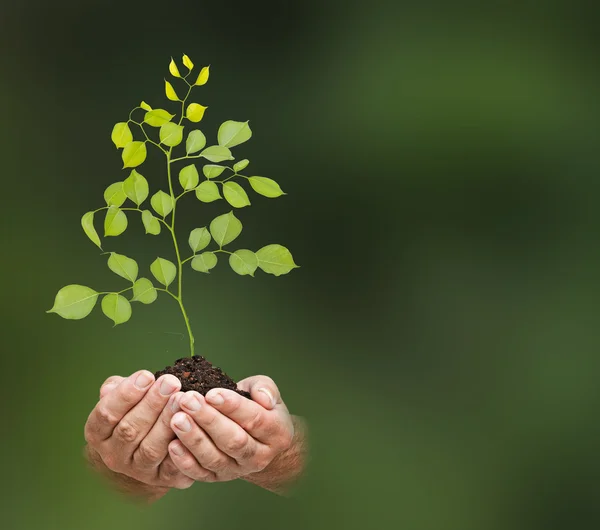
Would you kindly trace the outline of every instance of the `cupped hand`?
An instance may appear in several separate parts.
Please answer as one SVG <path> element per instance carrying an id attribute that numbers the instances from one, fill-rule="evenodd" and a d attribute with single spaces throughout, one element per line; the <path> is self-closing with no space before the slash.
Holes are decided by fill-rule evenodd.
<path id="1" fill-rule="evenodd" d="M 252 401 L 230 390 L 216 389 L 209 391 L 205 397 L 194 391 L 186 392 L 179 400 L 180 410 L 170 420 L 170 424 L 177 437 L 167 446 L 172 462 L 184 475 L 196 481 L 211 482 L 232 480 L 261 471 L 269 465 L 275 457 L 290 447 L 294 434 L 292 419 L 273 380 L 266 376 L 254 376 L 239 382 L 238 387 L 251 393 Z"/>
<path id="2" fill-rule="evenodd" d="M 181 472 L 169 456 L 168 445 L 175 437 L 170 424 L 175 413 L 178 409 L 178 401 L 183 395 L 180 391 L 181 384 L 177 378 L 171 375 L 163 375 L 156 382 L 152 373 L 142 369 L 126 378 L 115 376 L 108 378 L 101 388 L 99 401 L 89 416 L 85 426 L 85 438 L 90 448 L 97 452 L 106 467 L 111 471 L 128 476 L 147 485 L 182 489 L 190 487 L 193 483 L 193 479 Z"/>

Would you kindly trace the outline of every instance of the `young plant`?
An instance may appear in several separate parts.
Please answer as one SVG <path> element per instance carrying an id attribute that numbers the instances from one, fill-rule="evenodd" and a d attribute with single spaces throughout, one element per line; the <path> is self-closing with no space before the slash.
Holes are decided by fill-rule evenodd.
<path id="1" fill-rule="evenodd" d="M 128 215 L 140 215 L 146 234 L 159 235 L 163 229 L 172 237 L 175 261 L 158 256 L 150 266 L 150 273 L 161 286 L 155 286 L 150 279 L 138 276 L 139 268 L 134 258 L 107 251 L 109 269 L 131 285 L 119 291 L 99 292 L 89 287 L 75 284 L 66 286 L 59 290 L 50 313 L 55 313 L 66 319 L 79 320 L 90 314 L 102 295 L 101 310 L 116 325 L 128 322 L 132 313 L 131 301 L 151 305 L 157 298 L 159 292 L 167 294 L 178 303 L 189 337 L 190 356 L 194 356 L 194 337 L 183 299 L 183 265 L 189 262 L 194 271 L 207 273 L 217 265 L 219 255 L 227 255 L 231 267 L 236 274 L 252 276 L 258 268 L 277 277 L 297 267 L 289 250 L 278 244 L 267 245 L 255 252 L 245 249 L 225 250 L 242 232 L 242 223 L 232 211 L 214 218 L 207 227 L 196 228 L 187 236 L 192 255 L 182 259 L 182 245 L 176 234 L 176 214 L 181 198 L 193 192 L 201 203 L 209 203 L 223 198 L 234 208 L 239 209 L 251 205 L 248 195 L 238 181 L 246 181 L 256 193 L 269 198 L 285 195 L 276 181 L 268 178 L 241 174 L 249 165 L 249 159 L 242 159 L 230 166 L 223 163 L 234 160 L 231 149 L 249 140 L 253 136 L 248 122 L 226 121 L 218 128 L 217 144 L 206 147 L 206 137 L 202 131 L 192 127 L 202 120 L 207 107 L 189 100 L 193 89 L 205 85 L 209 78 L 209 66 L 202 67 L 192 83 L 189 79 L 195 66 L 185 54 L 182 61 L 188 73 L 182 76 L 173 58 L 168 68 L 171 75 L 187 85 L 187 93 L 181 99 L 173 85 L 165 79 L 165 93 L 169 100 L 180 104 L 180 117 L 160 108 L 154 109 L 144 102 L 130 112 L 128 121 L 115 124 L 111 137 L 117 149 L 122 149 L 123 169 L 132 170 L 126 179 L 112 184 L 103 192 L 106 205 L 83 215 L 81 225 L 88 238 L 102 251 L 102 243 L 94 225 L 95 215 L 104 211 L 104 238 L 121 235 L 128 228 Z M 146 159 L 148 145 L 159 150 L 165 156 L 167 189 L 157 191 L 150 199 L 151 212 L 146 202 L 150 194 L 148 180 L 136 170 Z M 175 191 L 174 176 L 176 164 L 183 165 L 177 173 L 181 191 Z M 187 162 L 200 159 L 209 162 L 201 168 L 202 180 L 196 164 Z M 145 126 L 158 130 L 158 139 L 153 140 Z M 174 150 L 184 143 L 185 155 L 175 155 Z M 142 140 L 135 140 L 131 126 L 143 136 Z M 133 120 L 134 112 L 142 117 L 141 121 Z M 184 120 L 191 129 L 186 132 Z M 208 251 L 210 243 L 217 247 Z M 131 299 L 124 295 L 131 292 Z"/>

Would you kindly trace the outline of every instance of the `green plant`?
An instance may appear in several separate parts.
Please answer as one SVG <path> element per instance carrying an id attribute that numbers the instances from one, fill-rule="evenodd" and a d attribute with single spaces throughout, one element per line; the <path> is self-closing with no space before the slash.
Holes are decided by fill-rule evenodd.
<path id="1" fill-rule="evenodd" d="M 198 201 L 207 203 L 224 198 L 233 208 L 242 208 L 251 204 L 246 191 L 234 179 L 246 179 L 256 193 L 273 199 L 284 194 L 279 185 L 269 178 L 240 174 L 250 164 L 246 158 L 230 166 L 221 163 L 234 160 L 230 149 L 249 140 L 252 135 L 248 122 L 226 121 L 218 128 L 217 145 L 206 146 L 206 136 L 199 129 L 189 130 L 185 143 L 185 156 L 174 157 L 173 150 L 184 141 L 184 118 L 193 124 L 201 121 L 207 108 L 197 103 L 187 103 L 193 88 L 207 83 L 209 76 L 209 67 L 202 68 L 193 84 L 187 81 L 195 66 L 186 54 L 182 61 L 188 71 L 186 76 L 181 75 L 173 58 L 168 68 L 172 76 L 186 82 L 187 95 L 180 100 L 171 82 L 165 80 L 165 92 L 168 99 L 181 104 L 181 116 L 175 121 L 176 116 L 163 109 L 153 109 L 144 101 L 130 112 L 128 121 L 114 125 L 111 137 L 117 149 L 122 149 L 123 169 L 132 169 L 126 180 L 111 184 L 104 192 L 105 206 L 84 214 L 81 220 L 82 228 L 89 239 L 103 251 L 102 244 L 94 225 L 95 214 L 104 211 L 104 237 L 119 236 L 128 226 L 127 212 L 139 213 L 147 234 L 158 235 L 165 228 L 172 238 L 176 258 L 175 263 L 159 256 L 150 266 L 151 274 L 164 287 L 155 287 L 150 278 L 138 278 L 138 264 L 132 258 L 109 251 L 108 268 L 132 284 L 119 292 L 99 292 L 82 285 L 67 285 L 57 293 L 54 305 L 48 312 L 57 314 L 66 319 L 79 320 L 89 315 L 95 306 L 99 296 L 103 296 L 101 306 L 103 313 L 117 325 L 129 321 L 132 312 L 131 301 L 149 305 L 156 300 L 159 292 L 167 293 L 178 303 L 189 335 L 190 354 L 194 356 L 194 338 L 182 293 L 183 265 L 190 261 L 192 270 L 207 273 L 216 266 L 219 254 L 229 254 L 229 264 L 237 274 L 253 276 L 257 268 L 276 276 L 289 273 L 296 265 L 288 248 L 275 244 L 268 245 L 255 252 L 243 248 L 232 252 L 222 248 L 234 241 L 242 232 L 242 224 L 232 211 L 214 218 L 208 227 L 196 228 L 189 233 L 188 242 L 193 254 L 183 260 L 175 228 L 176 214 L 179 202 L 187 193 L 195 192 Z M 151 197 L 150 204 L 157 216 L 148 209 L 140 208 L 149 196 L 149 183 L 136 169 L 146 160 L 148 143 L 163 153 L 166 159 L 168 192 L 160 190 Z M 203 158 L 209 162 L 201 168 L 205 179 L 201 181 L 197 167 L 192 163 L 181 168 L 178 174 L 182 192 L 176 195 L 172 176 L 174 163 Z M 145 138 L 141 141 L 135 141 L 130 125 L 136 125 Z M 158 141 L 151 139 L 144 125 L 158 129 Z M 135 121 L 132 117 L 136 111 L 144 111 L 143 122 Z M 212 240 L 219 247 L 214 250 L 206 250 Z M 232 172 L 225 179 L 216 180 L 226 171 Z M 122 207 L 128 199 L 133 203 L 133 207 Z M 168 288 L 177 279 L 176 292 Z M 122 295 L 132 290 L 131 300 Z"/>

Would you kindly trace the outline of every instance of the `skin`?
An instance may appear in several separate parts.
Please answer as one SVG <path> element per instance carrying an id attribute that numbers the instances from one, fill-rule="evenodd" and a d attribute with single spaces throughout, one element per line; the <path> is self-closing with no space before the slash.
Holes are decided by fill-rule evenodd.
<path id="1" fill-rule="evenodd" d="M 173 375 L 165 375 L 156 380 L 150 372 L 141 370 L 126 378 L 114 376 L 107 379 L 100 389 L 100 399 L 88 418 L 85 428 L 86 456 L 92 467 L 104 474 L 119 490 L 152 503 L 172 489 L 186 489 L 196 482 L 222 482 L 241 478 L 277 493 L 285 493 L 288 487 L 301 474 L 305 459 L 305 426 L 301 419 L 290 415 L 273 380 L 265 376 L 254 376 L 240 382 L 238 387 L 251 393 L 252 401 L 226 389 L 213 389 L 204 397 L 196 392 L 180 392 L 180 382 Z"/>

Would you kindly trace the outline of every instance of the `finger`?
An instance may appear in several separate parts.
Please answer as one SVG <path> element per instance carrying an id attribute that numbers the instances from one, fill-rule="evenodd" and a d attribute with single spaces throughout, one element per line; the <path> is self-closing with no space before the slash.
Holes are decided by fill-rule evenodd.
<path id="1" fill-rule="evenodd" d="M 170 425 L 171 419 L 176 412 L 180 410 L 179 405 L 179 399 L 184 395 L 181 391 L 172 394 L 163 410 L 162 410 L 158 419 L 151 428 L 147 435 L 142 439 L 138 447 L 132 455 L 137 467 L 145 469 L 152 468 L 158 468 L 159 464 L 168 456 L 168 445 L 176 437 Z"/>
<path id="2" fill-rule="evenodd" d="M 282 427 L 278 413 L 267 410 L 259 404 L 249 400 L 233 391 L 224 389 L 212 389 L 206 395 L 205 400 L 221 413 L 232 420 L 241 427 L 255 439 L 261 442 L 268 444 L 278 433 Z"/>
<path id="3" fill-rule="evenodd" d="M 282 404 L 282 399 L 278 387 L 270 377 L 262 375 L 248 377 L 238 383 L 238 388 L 246 391 L 250 393 L 253 400 L 269 410 L 273 409 L 278 405 Z"/>
<path id="4" fill-rule="evenodd" d="M 90 443 L 97 443 L 111 437 L 115 427 L 122 419 L 144 396 L 151 386 L 154 380 L 153 374 L 144 369 L 133 374 L 119 383 L 115 389 L 100 400 L 89 416 L 85 428 L 85 438 Z"/>
<path id="5" fill-rule="evenodd" d="M 181 388 L 181 383 L 175 376 L 168 374 L 160 377 L 151 387 L 140 402 L 127 413 L 115 427 L 111 439 L 123 449 L 126 456 L 130 456 L 157 421 L 170 397 Z"/>
<path id="6" fill-rule="evenodd" d="M 259 449 L 258 442 L 251 437 L 244 429 L 206 402 L 205 398 L 197 392 L 189 391 L 181 398 L 180 403 L 182 410 L 189 414 L 198 426 L 205 431 L 219 449 L 240 463 L 248 460 L 254 456 Z"/>
<path id="7" fill-rule="evenodd" d="M 105 380 L 100 389 L 100 399 L 101 399 L 125 379 L 121 376 L 111 376 Z"/>
<path id="8" fill-rule="evenodd" d="M 219 450 L 213 441 L 205 431 L 187 414 L 183 412 L 176 413 L 171 421 L 171 425 L 178 438 L 182 443 L 192 454 L 196 459 L 201 467 L 220 475 L 230 475 L 235 473 L 239 466 L 235 460 L 226 454 Z"/>
<path id="9" fill-rule="evenodd" d="M 162 485 L 166 484 L 170 487 L 178 489 L 186 489 L 193 485 L 194 481 L 193 479 L 183 474 L 177 467 L 172 460 L 170 456 L 168 456 L 160 465 L 157 483 L 158 485 Z"/>
<path id="10" fill-rule="evenodd" d="M 212 482 L 216 481 L 216 477 L 215 473 L 202 467 L 194 455 L 178 440 L 173 440 L 168 447 L 170 456 L 175 466 L 186 476 L 196 481 L 207 482 Z"/>

